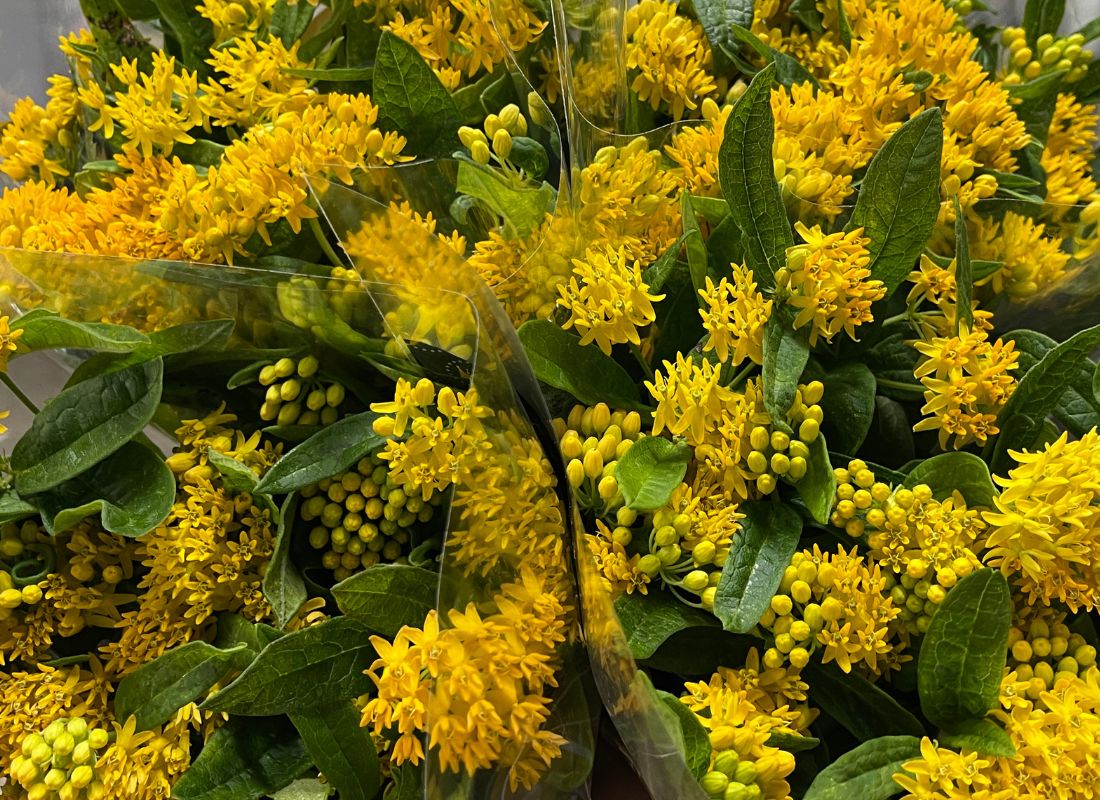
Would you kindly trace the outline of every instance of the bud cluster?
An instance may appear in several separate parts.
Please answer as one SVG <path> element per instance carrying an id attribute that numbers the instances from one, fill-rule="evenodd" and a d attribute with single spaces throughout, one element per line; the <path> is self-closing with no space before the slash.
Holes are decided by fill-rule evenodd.
<path id="1" fill-rule="evenodd" d="M 778 777 L 793 771 L 794 759 L 790 753 L 778 750 L 755 759 L 749 753 L 740 753 L 734 748 L 738 730 L 727 725 L 711 731 L 711 743 L 715 750 L 711 768 L 701 779 L 702 788 L 713 800 L 764 800 L 767 796 L 767 785 Z"/>
<path id="2" fill-rule="evenodd" d="M 28 800 L 101 800 L 108 796 L 104 785 L 96 779 L 97 752 L 107 745 L 109 738 L 106 730 L 90 727 L 82 716 L 55 720 L 40 733 L 32 733 L 23 738 L 18 755 L 11 762 L 11 778 L 25 790 Z"/>
<path id="3" fill-rule="evenodd" d="M 342 580 L 354 572 L 381 563 L 404 563 L 413 526 L 430 521 L 445 495 L 437 491 L 426 503 L 419 495 L 409 496 L 391 481 L 386 463 L 376 453 L 360 460 L 354 469 L 304 488 L 298 512 L 303 521 L 315 523 L 307 537 L 312 548 L 324 551 L 321 564 L 334 573 L 335 580 Z"/>
<path id="4" fill-rule="evenodd" d="M 612 411 L 605 403 L 590 407 L 574 406 L 565 421 L 554 420 L 566 466 L 567 477 L 582 506 L 602 517 L 610 517 L 621 511 L 626 512 L 630 522 L 619 521 L 620 526 L 632 524 L 636 515 L 623 507 L 624 500 L 615 475 L 618 461 L 641 436 L 641 418 L 638 412 Z M 629 531 L 627 541 L 618 543 L 625 545 L 629 543 Z"/>
<path id="5" fill-rule="evenodd" d="M 1009 85 L 1034 80 L 1047 73 L 1065 71 L 1064 83 L 1073 83 L 1082 79 L 1088 71 L 1088 65 L 1094 54 L 1084 47 L 1085 39 L 1082 34 L 1076 33 L 1066 37 L 1056 37 L 1048 33 L 1039 36 L 1033 48 L 1028 46 L 1025 29 L 1018 27 L 1008 27 L 1003 30 L 1001 40 L 1008 50 L 1007 74 L 1003 76 L 1003 82 Z"/>
<path id="6" fill-rule="evenodd" d="M 264 401 L 260 409 L 260 416 L 262 420 L 282 425 L 330 425 L 339 418 L 339 407 L 345 398 L 345 390 L 342 384 L 333 381 L 326 385 L 318 377 L 319 363 L 317 358 L 311 355 L 297 360 L 285 357 L 261 369 L 258 380 L 261 385 L 267 387 Z"/>
<path id="7" fill-rule="evenodd" d="M 787 424 L 792 432 L 788 433 L 780 429 L 772 422 L 754 426 L 749 433 L 750 450 L 745 459 L 745 464 L 754 477 L 758 491 L 765 496 L 776 490 L 780 478 L 795 484 L 804 477 L 808 469 L 810 454 L 809 446 L 819 437 L 823 411 L 819 404 L 824 392 L 824 385 L 818 380 L 808 384 L 799 386 L 793 403 L 787 414 Z"/>
<path id="8" fill-rule="evenodd" d="M 1009 630 L 1009 668 L 1015 671 L 1017 682 L 1027 683 L 1026 694 L 1031 700 L 1038 700 L 1043 693 L 1053 689 L 1059 679 L 1077 676 L 1096 666 L 1097 650 L 1078 633 L 1073 633 L 1065 623 L 1065 615 L 1045 613 L 1051 610 L 1047 607 L 1029 622 L 1020 622 Z"/>
<path id="9" fill-rule="evenodd" d="M 503 166 L 509 166 L 514 136 L 525 136 L 527 132 L 527 121 L 516 104 L 508 104 L 502 108 L 498 114 L 488 114 L 481 129 L 465 126 L 460 127 L 458 133 L 461 143 L 469 152 L 472 159 L 479 164 L 487 165 L 494 159 Z"/>

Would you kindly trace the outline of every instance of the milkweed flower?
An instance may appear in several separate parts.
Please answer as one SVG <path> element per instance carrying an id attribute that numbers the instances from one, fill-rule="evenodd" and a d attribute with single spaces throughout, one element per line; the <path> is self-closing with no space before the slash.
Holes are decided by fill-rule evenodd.
<path id="1" fill-rule="evenodd" d="M 772 312 L 773 301 L 765 299 L 758 289 L 752 273 L 746 266 L 733 264 L 732 268 L 732 280 L 723 277 L 717 284 L 707 275 L 704 289 L 698 291 L 704 307 L 699 312 L 708 335 L 703 350 L 713 351 L 723 363 L 731 356 L 733 365 L 741 364 L 746 358 L 757 364 L 762 364 L 764 328 Z"/>

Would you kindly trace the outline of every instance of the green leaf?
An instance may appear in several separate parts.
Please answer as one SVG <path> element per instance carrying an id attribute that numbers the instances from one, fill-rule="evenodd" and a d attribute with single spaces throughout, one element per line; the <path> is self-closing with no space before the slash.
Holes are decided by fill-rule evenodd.
<path id="1" fill-rule="evenodd" d="M 1089 355 L 1100 343 L 1100 324 L 1081 331 L 1052 349 L 1018 381 L 1016 389 L 997 417 L 1003 429 L 994 441 L 990 460 L 991 470 L 996 474 L 1004 474 L 1011 465 L 1011 459 L 1007 451 L 1030 447 L 1041 431 L 1043 420 L 1055 410 L 1067 387 Z M 1013 418 L 1024 419 L 1030 419 L 1030 424 L 1019 423 L 1009 428 L 1005 423 Z"/>
<path id="2" fill-rule="evenodd" d="M 334 586 L 332 592 L 340 611 L 347 616 L 360 618 L 373 629 L 388 638 L 393 638 L 404 625 L 418 627 L 422 625 L 427 614 L 435 607 L 440 576 L 430 571 L 412 566 L 393 564 L 380 564 L 352 575 Z"/>
<path id="3" fill-rule="evenodd" d="M 933 616 L 921 648 L 918 661 L 918 686 L 922 711 L 929 720 L 942 727 L 948 727 L 966 719 L 983 717 L 996 704 L 1008 647 L 1008 634 L 1012 618 L 1012 602 L 1007 581 L 998 571 L 983 569 L 969 575 L 952 588 Z"/>
<path id="4" fill-rule="evenodd" d="M 277 529 L 274 549 L 262 582 L 263 593 L 271 605 L 276 623 L 283 629 L 309 596 L 301 575 L 289 555 L 290 543 L 296 514 L 297 494 L 290 494 L 286 499 L 281 509 L 272 512 L 276 518 Z"/>
<path id="5" fill-rule="evenodd" d="M 726 123 L 723 141 L 719 151 L 719 176 L 723 194 L 730 208 L 731 216 L 746 236 L 746 260 L 762 289 L 772 288 L 774 272 L 785 264 L 785 251 L 795 243 L 779 188 L 774 176 L 772 154 L 774 135 L 774 123 L 770 103 L 771 89 L 776 69 L 774 65 L 769 65 L 759 72 L 736 104 Z"/>
<path id="6" fill-rule="evenodd" d="M 696 779 L 700 779 L 708 770 L 712 751 L 708 734 L 696 715 L 677 697 L 667 692 L 658 690 L 656 694 L 664 705 L 675 717 L 679 725 L 683 753 L 689 769 Z"/>
<path id="7" fill-rule="evenodd" d="M 973 324 L 972 298 L 973 288 L 973 277 L 966 221 L 957 194 L 953 199 L 954 208 L 956 217 L 954 225 L 956 257 L 955 273 L 957 288 L 957 309 L 956 330 L 960 323 L 964 321 L 969 329 Z"/>
<path id="8" fill-rule="evenodd" d="M 374 661 L 375 653 L 369 641 L 373 629 L 359 618 L 337 617 L 286 635 L 268 645 L 252 662 L 238 678 L 203 704 L 202 709 L 251 717 L 305 711 L 323 704 L 353 698 L 368 691 L 374 685 L 363 672 Z"/>
<path id="9" fill-rule="evenodd" d="M 268 27 L 269 34 L 280 39 L 285 46 L 289 47 L 300 38 L 307 28 L 312 20 L 316 9 L 311 4 L 298 2 L 292 5 L 286 0 L 277 0 L 271 14 L 271 18 Z"/>
<path id="10" fill-rule="evenodd" d="M 691 5 L 712 49 L 720 52 L 721 48 L 735 53 L 739 46 L 737 39 L 732 34 L 732 26 L 736 25 L 746 29 L 751 27 L 754 14 L 754 0 L 692 0 Z"/>
<path id="11" fill-rule="evenodd" d="M 797 512 L 789 506 L 766 501 L 748 501 L 740 505 L 740 510 L 745 516 L 723 568 L 714 603 L 714 612 L 727 630 L 745 634 L 753 629 L 767 609 L 780 584 L 784 571 L 797 547 L 802 530 L 802 522 Z"/>
<path id="12" fill-rule="evenodd" d="M 924 735 L 924 727 L 920 721 L 888 694 L 855 672 L 845 674 L 834 664 L 822 665 L 811 662 L 804 671 L 804 677 L 808 684 L 811 703 L 830 716 L 861 742 L 892 734 L 902 734 L 919 737 Z"/>
<path id="13" fill-rule="evenodd" d="M 789 55 L 764 43 L 754 34 L 746 28 L 738 25 L 732 25 L 731 29 L 735 38 L 751 47 L 767 64 L 775 64 L 775 79 L 781 85 L 786 87 L 807 82 L 812 83 L 816 88 L 819 84 L 809 71 L 799 62 Z M 725 47 L 722 51 L 728 54 L 734 52 Z"/>
<path id="14" fill-rule="evenodd" d="M 184 64 L 191 69 L 206 70 L 205 61 L 210 56 L 210 50 L 214 43 L 214 31 L 211 22 L 195 12 L 192 0 L 153 0 L 160 16 L 168 30 L 180 44 Z"/>
<path id="15" fill-rule="evenodd" d="M 229 650 L 223 650 L 201 641 L 193 641 L 172 649 L 125 676 L 118 685 L 113 700 L 115 714 L 120 721 L 135 715 L 138 730 L 148 730 L 166 722 L 182 707 L 204 695 L 231 670 L 243 668 L 254 656 L 243 643 Z"/>
<path id="16" fill-rule="evenodd" d="M 9 490 L 0 494 L 0 524 L 17 521 L 38 513 L 37 508 L 19 497 L 17 493 Z"/>
<path id="17" fill-rule="evenodd" d="M 906 477 L 903 485 L 909 489 L 918 484 L 926 484 L 931 488 L 935 499 L 942 500 L 951 496 L 952 491 L 958 490 L 967 501 L 968 506 L 993 507 L 993 502 L 998 493 L 990 475 L 989 469 L 983 460 L 974 454 L 963 452 L 947 452 L 921 461 Z"/>
<path id="18" fill-rule="evenodd" d="M 795 735 L 775 732 L 773 731 L 769 736 L 766 742 L 767 746 L 773 747 L 793 753 L 803 752 L 815 749 L 822 743 L 820 739 L 810 736 Z"/>
<path id="19" fill-rule="evenodd" d="M 1084 37 L 1086 43 L 1100 37 L 1100 17 L 1091 20 L 1079 29 L 1076 33 Z"/>
<path id="20" fill-rule="evenodd" d="M 674 441 L 658 436 L 648 436 L 636 442 L 617 463 L 616 478 L 628 508 L 641 512 L 653 511 L 666 504 L 674 491 L 682 482 L 692 455 L 691 447 L 683 440 Z"/>
<path id="21" fill-rule="evenodd" d="M 399 132 L 407 138 L 408 145 L 405 151 L 419 156 L 448 155 L 458 147 L 457 130 L 461 123 L 461 115 L 451 95 L 414 47 L 388 31 L 381 34 L 375 59 L 372 97 L 378 108 L 378 124 L 381 129 Z"/>
<path id="22" fill-rule="evenodd" d="M 518 184 L 510 175 L 488 166 L 463 159 L 458 161 L 458 172 L 456 191 L 477 198 L 491 211 L 505 220 L 511 232 L 520 237 L 526 237 L 545 220 L 546 215 L 553 207 L 557 194 L 550 185 L 544 182 L 536 186 L 523 183 Z"/>
<path id="23" fill-rule="evenodd" d="M 800 378 L 809 360 L 809 346 L 804 336 L 792 330 L 782 313 L 776 313 L 766 322 L 763 345 L 763 363 L 761 373 L 764 405 L 775 427 L 791 432 L 787 420 L 787 413 L 794 402 Z"/>
<path id="24" fill-rule="evenodd" d="M 893 781 L 893 775 L 902 771 L 902 766 L 907 761 L 920 758 L 920 740 L 913 736 L 885 736 L 867 741 L 841 756 L 819 773 L 804 796 L 804 800 L 885 800 L 901 793 L 903 789 Z"/>
<path id="25" fill-rule="evenodd" d="M 1013 758 L 1016 754 L 1016 749 L 1010 736 L 999 726 L 987 718 L 960 720 L 949 728 L 939 732 L 938 740 L 941 746 L 959 750 L 972 750 L 985 755 L 1008 758 Z"/>
<path id="26" fill-rule="evenodd" d="M 56 486 L 88 469 L 120 448 L 149 423 L 160 401 L 163 376 L 163 362 L 159 358 L 106 376 L 98 376 L 63 390 L 36 415 L 29 428 L 12 450 L 11 467 L 16 473 L 16 485 L 22 495 L 34 494 Z"/>
<path id="27" fill-rule="evenodd" d="M 1028 0 L 1024 9 L 1023 25 L 1028 46 L 1034 50 L 1038 39 L 1045 34 L 1056 35 L 1063 19 L 1065 8 L 1065 0 Z"/>
<path id="28" fill-rule="evenodd" d="M 169 515 L 176 496 L 176 481 L 161 455 L 138 443 L 131 441 L 90 469 L 34 497 L 48 533 L 56 535 L 73 527 L 86 518 L 99 514 L 105 531 L 128 537 L 138 537 L 152 530 Z"/>
<path id="29" fill-rule="evenodd" d="M 614 607 L 633 657 L 637 659 L 644 659 L 653 655 L 664 641 L 677 632 L 691 628 L 714 628 L 719 624 L 713 615 L 702 610 L 684 604 L 669 593 L 656 590 L 646 596 L 639 593 L 622 595 L 615 600 Z"/>
<path id="30" fill-rule="evenodd" d="M 806 475 L 795 484 L 795 488 L 815 521 L 823 525 L 827 523 L 834 503 L 836 490 L 836 478 L 830 461 L 826 439 L 822 433 L 808 445 L 810 453 Z"/>
<path id="31" fill-rule="evenodd" d="M 1053 413 L 1071 432 L 1078 436 L 1084 435 L 1089 429 L 1100 424 L 1100 402 L 1092 388 L 1096 366 L 1090 359 L 1085 359 L 1071 378 Z M 1024 375 L 1059 343 L 1047 336 L 1030 330 L 1017 330 L 1005 334 L 1004 339 L 1015 343 L 1018 354 L 1018 376 Z"/>
<path id="32" fill-rule="evenodd" d="M 704 241 L 692 207 L 691 194 L 685 193 L 681 195 L 681 213 L 684 231 L 683 235 L 690 275 L 693 287 L 697 293 L 705 288 L 705 279 L 707 275 L 707 253 Z"/>
<path id="33" fill-rule="evenodd" d="M 331 786 L 325 783 L 321 783 L 318 778 L 302 778 L 294 781 L 272 795 L 272 800 L 324 800 L 331 796 Z M 394 800 L 387 795 L 386 800 Z"/>
<path id="34" fill-rule="evenodd" d="M 824 32 L 823 16 L 816 4 L 816 0 L 793 0 L 787 12 L 800 22 L 804 28 L 812 32 L 819 33 Z"/>
<path id="35" fill-rule="evenodd" d="M 616 408 L 634 409 L 639 407 L 636 385 L 627 372 L 612 358 L 603 354 L 595 344 L 581 346 L 579 338 L 548 320 L 534 320 L 524 323 L 518 330 L 518 336 L 536 377 L 544 383 L 569 393 L 582 403 L 593 405 L 602 401 Z"/>
<path id="36" fill-rule="evenodd" d="M 217 631 L 213 644 L 217 647 L 223 649 L 230 649 L 240 644 L 246 646 L 253 654 L 257 654 L 264 649 L 267 645 L 283 636 L 282 632 L 264 623 L 254 623 L 249 621 L 237 614 L 219 614 L 217 622 Z"/>
<path id="37" fill-rule="evenodd" d="M 99 323 L 82 323 L 63 318 L 54 312 L 44 309 L 35 309 L 10 322 L 11 329 L 24 331 L 17 342 L 19 349 L 17 355 L 44 350 L 70 348 L 115 353 L 125 353 L 133 350 L 141 344 L 149 341 L 148 337 L 130 326 Z"/>
<path id="38" fill-rule="evenodd" d="M 268 494 L 280 494 L 296 490 L 337 474 L 358 461 L 384 442 L 385 438 L 374 432 L 373 424 L 378 415 L 370 411 L 345 417 L 330 425 L 322 428 L 314 435 L 285 454 L 264 476 L 256 486 L 256 492 Z"/>
<path id="39" fill-rule="evenodd" d="M 284 717 L 262 720 L 233 718 L 216 730 L 187 770 L 172 786 L 172 799 L 177 800 L 254 800 L 260 796 L 273 794 L 284 787 L 310 767 L 312 761 L 296 731 Z"/>
<path id="40" fill-rule="evenodd" d="M 650 265 L 643 271 L 643 280 L 652 292 L 659 292 L 675 269 L 680 249 L 684 243 L 692 234 L 684 233 L 671 245 Z"/>
<path id="41" fill-rule="evenodd" d="M 933 108 L 916 115 L 896 131 L 870 162 L 846 231 L 861 228 L 869 239 L 870 269 L 873 277 L 884 282 L 888 298 L 908 275 L 929 238 L 938 213 L 940 164 L 943 141 L 943 124 L 940 109 Z"/>
<path id="42" fill-rule="evenodd" d="M 841 41 L 846 49 L 851 50 L 852 36 L 852 32 L 849 21 L 845 12 L 843 0 L 836 0 L 837 4 L 838 26 L 838 30 Z"/>
<path id="43" fill-rule="evenodd" d="M 870 430 L 875 410 L 876 382 L 871 370 L 861 362 L 849 362 L 829 371 L 822 379 L 825 389 L 820 404 L 824 414 L 822 428 L 833 448 L 839 452 L 857 453 Z"/>
<path id="44" fill-rule="evenodd" d="M 172 152 L 173 157 L 178 157 L 185 163 L 203 167 L 215 166 L 220 162 L 227 146 L 205 139 L 198 139 L 191 143 L 176 143 Z"/>
<path id="45" fill-rule="evenodd" d="M 319 706 L 314 709 L 292 712 L 290 716 L 315 764 L 337 791 L 341 800 L 372 800 L 381 785 L 381 773 L 375 744 L 368 729 L 360 726 L 360 713 L 349 699 L 341 703 Z"/>
<path id="46" fill-rule="evenodd" d="M 251 493 L 255 491 L 258 479 L 252 470 L 236 459 L 210 448 L 207 452 L 209 463 L 216 468 L 221 475 L 223 484 L 233 493 Z"/>
<path id="47" fill-rule="evenodd" d="M 70 378 L 67 385 L 72 386 L 94 375 L 112 373 L 159 357 L 203 350 L 222 350 L 233 331 L 236 322 L 230 319 L 220 319 L 178 325 L 149 334 L 146 342 L 140 343 L 126 354 L 101 353 L 81 363 Z"/>

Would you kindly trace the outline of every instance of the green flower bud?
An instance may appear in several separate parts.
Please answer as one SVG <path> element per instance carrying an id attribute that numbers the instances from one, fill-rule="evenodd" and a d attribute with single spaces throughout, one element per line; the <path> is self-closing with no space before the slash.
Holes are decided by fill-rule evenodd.
<path id="1" fill-rule="evenodd" d="M 346 397 L 346 391 L 343 385 L 338 383 L 334 383 L 327 388 L 325 395 L 327 405 L 334 408 L 340 405 Z"/>
<path id="2" fill-rule="evenodd" d="M 693 559 L 697 565 L 707 565 L 713 563 L 716 552 L 716 546 L 710 541 L 705 540 L 697 543 L 692 551 Z"/>
<path id="3" fill-rule="evenodd" d="M 706 572 L 699 570 L 693 570 L 686 575 L 682 580 L 682 584 L 686 589 L 695 593 L 700 593 L 708 587 L 709 583 L 709 578 Z"/>
<path id="4" fill-rule="evenodd" d="M 279 378 L 285 378 L 289 377 L 295 372 L 296 366 L 295 362 L 289 358 L 285 357 L 280 359 L 273 365 L 275 375 Z"/>
<path id="5" fill-rule="evenodd" d="M 737 766 L 733 779 L 741 783 L 746 784 L 754 783 L 757 777 L 757 770 L 754 762 L 748 761 L 741 761 Z"/>
<path id="6" fill-rule="evenodd" d="M 301 392 L 301 383 L 295 379 L 291 378 L 280 384 L 279 391 L 279 396 L 282 401 L 287 402 L 296 400 Z"/>
<path id="7" fill-rule="evenodd" d="M 283 405 L 279 410 L 277 416 L 277 424 L 282 425 L 290 425 L 295 423 L 300 415 L 301 411 L 300 403 L 294 402 Z"/>
<path id="8" fill-rule="evenodd" d="M 80 789 L 87 787 L 93 781 L 95 774 L 91 766 L 83 765 L 75 768 L 72 772 L 69 779 L 72 784 L 75 788 Z"/>
<path id="9" fill-rule="evenodd" d="M 682 552 L 679 544 L 672 544 L 658 549 L 657 555 L 663 565 L 670 566 L 680 559 Z"/>
<path id="10" fill-rule="evenodd" d="M 739 782 L 733 781 L 727 786 L 722 800 L 748 800 L 749 796 L 747 787 L 743 784 Z"/>
<path id="11" fill-rule="evenodd" d="M 723 797 L 724 793 L 729 782 L 729 778 L 724 773 L 717 771 L 712 771 L 703 776 L 701 783 L 703 790 L 712 797 L 717 798 Z"/>
<path id="12" fill-rule="evenodd" d="M 105 729 L 94 729 L 89 732 L 87 741 L 93 750 L 98 750 L 104 747 L 109 740 L 109 735 Z"/>
<path id="13" fill-rule="evenodd" d="M 680 539 L 680 535 L 672 525 L 666 525 L 655 532 L 654 542 L 660 547 L 676 544 Z"/>
<path id="14" fill-rule="evenodd" d="M 734 775 L 739 761 L 739 756 L 736 751 L 731 750 L 727 750 L 717 754 L 714 761 L 714 769 L 724 774 L 731 779 Z"/>
<path id="15" fill-rule="evenodd" d="M 637 566 L 638 570 L 652 578 L 657 575 L 661 567 L 661 561 L 655 554 L 647 554 L 639 559 Z"/>

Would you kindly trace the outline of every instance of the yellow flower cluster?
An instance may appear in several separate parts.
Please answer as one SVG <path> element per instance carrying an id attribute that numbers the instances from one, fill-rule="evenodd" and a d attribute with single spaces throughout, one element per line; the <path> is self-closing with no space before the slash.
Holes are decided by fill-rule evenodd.
<path id="1" fill-rule="evenodd" d="M 560 752 L 565 739 L 543 727 L 549 713 L 548 688 L 556 686 L 557 647 L 567 638 L 566 608 L 538 575 L 526 570 L 517 582 L 503 586 L 489 609 L 480 610 L 473 603 L 448 613 L 450 627 L 442 628 L 436 612 L 429 612 L 422 629 L 404 627 L 391 643 L 379 637 L 370 638 L 379 656 L 368 673 L 377 686 L 378 694 L 364 704 L 361 724 L 379 734 L 392 730 L 397 736 L 390 756 L 394 763 L 419 763 L 425 756 L 420 734 L 428 734 L 428 747 L 436 751 L 443 771 L 470 773 L 495 765 L 506 766 L 512 791 L 519 786 L 530 789 Z"/>
<path id="2" fill-rule="evenodd" d="M 673 171 L 685 191 L 697 196 L 718 197 L 721 193 L 718 177 L 718 153 L 723 139 L 725 124 L 734 106 L 727 104 L 720 108 L 712 98 L 708 97 L 701 102 L 701 113 L 704 121 L 696 125 L 686 125 L 676 132 L 668 145 L 664 148 L 667 156 L 676 166 Z"/>
<path id="3" fill-rule="evenodd" d="M 665 295 L 651 294 L 642 276 L 641 264 L 635 260 L 631 263 L 623 247 L 604 246 L 587 250 L 583 258 L 573 259 L 573 274 L 567 283 L 558 287 L 560 294 L 559 305 L 570 313 L 561 326 L 566 329 L 575 328 L 580 335 L 581 346 L 594 342 L 606 354 L 610 355 L 613 344 L 641 344 L 639 329 L 647 327 L 655 318 L 653 303 L 663 299 Z"/>
<path id="4" fill-rule="evenodd" d="M 996 508 L 983 514 L 989 529 L 986 561 L 1017 581 L 1017 585 L 1031 603 L 1049 604 L 1057 599 L 1074 611 L 1082 607 L 1090 610 L 1100 604 L 1100 538 L 1096 535 L 1100 518 L 1095 501 L 1099 491 L 1094 478 L 1100 462 L 1100 437 L 1095 428 L 1071 443 L 1066 433 L 1037 452 L 1010 452 L 1016 464 L 1006 477 L 996 476 L 995 480 L 1003 489 L 995 501 Z"/>
<path id="5" fill-rule="evenodd" d="M 1016 380 L 1010 373 L 1018 367 L 1018 357 L 1013 342 L 1004 343 L 1000 338 L 994 343 L 988 342 L 988 333 L 981 328 L 970 329 L 963 323 L 955 335 L 935 336 L 929 341 L 916 341 L 913 346 L 922 354 L 914 373 L 925 387 L 922 414 L 926 416 L 914 426 L 914 431 L 937 430 L 940 447 L 946 449 L 950 443 L 958 449 L 972 442 L 985 443 L 987 438 L 998 433 L 997 416 L 1015 388 Z"/>
<path id="6" fill-rule="evenodd" d="M 638 412 L 612 411 L 606 404 L 600 403 L 591 407 L 573 406 L 566 420 L 554 420 L 562 455 L 566 462 L 566 474 L 581 506 L 598 512 L 600 516 L 613 516 L 623 508 L 623 498 L 615 476 L 618 462 L 641 436 L 641 417 Z"/>
<path id="7" fill-rule="evenodd" d="M 787 249 L 786 266 L 776 273 L 777 291 L 788 293 L 783 300 L 797 311 L 793 324 L 796 329 L 809 326 L 809 343 L 813 347 L 819 338 L 831 343 L 834 336 L 843 331 L 854 340 L 856 326 L 873 321 L 870 309 L 873 302 L 885 296 L 886 288 L 880 280 L 870 279 L 868 241 L 861 227 L 845 233 L 824 234 L 819 225 L 810 228 L 800 221 L 794 225 L 804 243 Z"/>
<path id="8" fill-rule="evenodd" d="M 805 666 L 813 653 L 820 649 L 823 663 L 834 661 L 846 673 L 857 666 L 877 675 L 898 664 L 898 648 L 889 641 L 891 623 L 900 613 L 885 593 L 886 581 L 878 565 L 851 551 L 824 552 L 815 544 L 813 549 L 795 553 L 785 570 L 779 588 L 759 625 L 773 642 L 764 654 L 764 665 L 775 669 L 787 663 L 799 669 Z"/>
<path id="9" fill-rule="evenodd" d="M 1009 631 L 1009 657 L 1008 668 L 1014 677 L 1002 687 L 1002 691 L 1012 687 L 1014 692 L 1034 701 L 1040 700 L 1043 693 L 1053 689 L 1057 682 L 1067 678 L 1074 679 L 1096 666 L 1097 649 L 1086 642 L 1082 635 L 1072 632 L 1066 622 L 1067 614 L 1048 606 L 1032 606 L 1017 610 L 1013 626 Z"/>
<path id="10" fill-rule="evenodd" d="M 1010 211 L 999 221 L 982 219 L 977 222 L 970 238 L 971 254 L 973 258 L 1001 262 L 1003 266 L 979 281 L 976 285 L 989 285 L 996 294 L 1005 293 L 1011 298 L 1022 299 L 1058 285 L 1070 274 L 1067 268 L 1071 257 L 1061 247 L 1061 240 L 1047 234 L 1047 225 Z"/>
<path id="11" fill-rule="evenodd" d="M 704 352 L 714 351 L 719 361 L 724 362 L 730 357 L 735 367 L 747 359 L 758 365 L 763 363 L 763 348 L 764 328 L 772 312 L 773 301 L 765 298 L 758 290 L 753 274 L 745 265 L 731 264 L 732 280 L 724 277 L 716 284 L 709 275 L 705 280 L 705 288 L 698 291 L 703 304 L 699 312 L 708 335 L 703 347 Z"/>
<path id="12" fill-rule="evenodd" d="M 1093 199 L 1098 185 L 1092 175 L 1091 163 L 1097 139 L 1097 127 L 1100 122 L 1095 105 L 1082 104 L 1071 94 L 1058 94 L 1040 164 L 1045 176 L 1046 195 L 1044 213 L 1052 220 L 1057 222 Z"/>
<path id="13" fill-rule="evenodd" d="M 807 687 L 796 670 L 789 668 L 761 668 L 758 652 L 754 649 L 747 655 L 745 668 L 737 670 L 721 667 L 707 682 L 688 682 L 681 700 L 694 713 L 708 733 L 713 751 L 709 770 L 702 780 L 703 789 L 712 797 L 746 799 L 752 797 L 770 800 L 786 800 L 790 794 L 790 787 L 786 780 L 795 767 L 794 756 L 766 743 L 773 732 L 799 736 L 805 730 L 816 714 L 805 705 Z"/>
<path id="14" fill-rule="evenodd" d="M 16 181 L 35 179 L 50 183 L 71 173 L 70 150 L 76 140 L 71 125 L 80 109 L 73 81 L 65 76 L 50 76 L 49 100 L 45 107 L 38 106 L 32 98 L 24 98 L 16 102 L 0 135 L 0 171 Z"/>
<path id="15" fill-rule="evenodd" d="M 703 99 L 719 88 L 708 71 L 712 63 L 712 53 L 701 25 L 677 14 L 677 3 L 663 0 L 643 0 L 626 12 L 626 69 L 636 71 L 631 87 L 641 101 L 649 104 L 655 110 L 664 104 L 674 119 L 679 120 L 689 111 L 696 110 Z"/>

